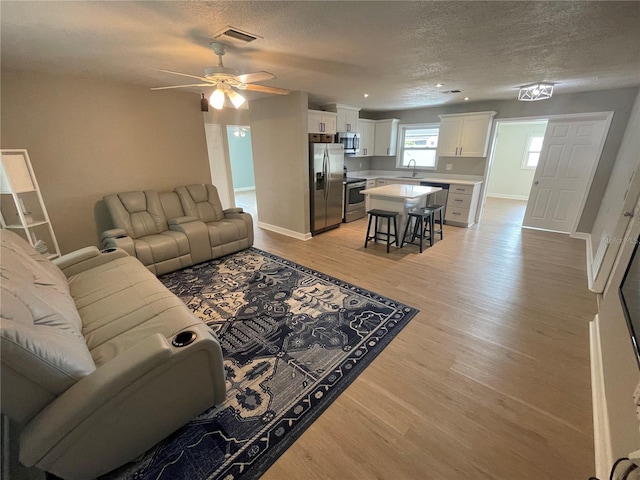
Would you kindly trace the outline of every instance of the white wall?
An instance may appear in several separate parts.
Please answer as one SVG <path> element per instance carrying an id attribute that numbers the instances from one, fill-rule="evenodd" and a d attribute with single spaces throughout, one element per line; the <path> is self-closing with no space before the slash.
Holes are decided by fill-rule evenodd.
<path id="1" fill-rule="evenodd" d="M 544 135 L 546 127 L 546 122 L 519 122 L 517 123 L 500 123 L 497 129 L 497 137 L 494 156 L 488 181 L 487 190 L 488 196 L 505 198 L 528 199 L 535 172 L 535 169 L 525 169 L 521 167 L 529 135 L 534 134 Z"/>
<path id="2" fill-rule="evenodd" d="M 284 97 L 276 95 L 256 100 L 250 101 L 250 118 L 259 226 L 286 233 L 297 238 L 307 238 L 310 231 L 309 190 L 309 153 L 307 129 L 308 96 L 306 92 L 292 92 Z"/>

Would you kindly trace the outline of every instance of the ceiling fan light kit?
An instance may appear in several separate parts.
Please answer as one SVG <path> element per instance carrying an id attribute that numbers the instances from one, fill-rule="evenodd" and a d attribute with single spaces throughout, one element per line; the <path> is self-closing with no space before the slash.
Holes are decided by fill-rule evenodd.
<path id="1" fill-rule="evenodd" d="M 546 99 L 551 98 L 553 91 L 554 84 L 544 82 L 540 82 L 520 87 L 518 96 L 518 100 L 523 101 L 534 101 Z"/>
<path id="2" fill-rule="evenodd" d="M 220 110 L 223 108 L 225 100 L 225 96 L 223 91 L 219 88 L 216 88 L 211 95 L 209 100 L 212 107 L 213 107 L 218 110 Z"/>
<path id="3" fill-rule="evenodd" d="M 244 74 L 239 74 L 236 70 L 223 66 L 222 57 L 226 52 L 227 45 L 220 42 L 212 42 L 210 46 L 219 59 L 217 67 L 206 67 L 204 77 L 167 70 L 160 70 L 166 73 L 197 79 L 203 83 L 150 88 L 153 90 L 159 90 L 194 87 L 216 87 L 209 99 L 210 105 L 219 110 L 223 108 L 226 95 L 237 110 L 247 100 L 233 89 L 253 91 L 272 94 L 286 95 L 291 92 L 285 89 L 255 84 L 253 83 L 277 78 L 272 73 L 262 71 Z M 200 110 L 205 111 L 203 105 Z"/>

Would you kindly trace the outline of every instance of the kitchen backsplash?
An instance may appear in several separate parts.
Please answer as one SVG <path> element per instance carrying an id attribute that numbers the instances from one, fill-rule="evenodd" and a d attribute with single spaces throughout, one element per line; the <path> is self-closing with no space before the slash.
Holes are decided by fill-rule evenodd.
<path id="1" fill-rule="evenodd" d="M 438 168 L 432 173 L 445 174 L 483 176 L 486 162 L 486 158 L 467 158 L 441 157 L 438 162 Z M 345 164 L 349 172 L 373 170 L 374 171 L 395 171 L 406 172 L 406 169 L 400 169 L 396 168 L 396 157 L 366 157 L 354 158 L 349 156 L 345 156 Z M 446 169 L 447 164 L 451 164 L 451 170 Z"/>
<path id="2" fill-rule="evenodd" d="M 349 172 L 358 171 L 371 170 L 370 165 L 370 157 L 361 158 L 363 157 L 357 158 L 353 158 L 345 155 L 345 164 Z"/>
<path id="3" fill-rule="evenodd" d="M 440 157 L 437 168 L 433 173 L 444 174 L 483 176 L 486 162 L 486 158 Z M 395 170 L 402 171 L 406 171 L 406 169 L 400 169 L 396 168 L 396 157 L 371 157 L 369 161 L 369 170 L 391 171 Z M 446 169 L 447 164 L 451 164 L 451 170 Z"/>

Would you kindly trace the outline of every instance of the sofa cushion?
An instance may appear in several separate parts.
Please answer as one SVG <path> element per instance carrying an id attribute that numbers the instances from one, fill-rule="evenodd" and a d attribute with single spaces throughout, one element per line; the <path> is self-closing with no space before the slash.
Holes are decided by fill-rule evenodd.
<path id="1" fill-rule="evenodd" d="M 140 262 L 132 257 L 124 257 L 70 277 L 69 284 L 71 293 L 74 298 L 83 321 L 83 333 L 96 365 L 100 366 L 123 351 L 154 333 L 161 333 L 167 338 L 171 338 L 176 334 L 194 325 L 202 325 L 201 321 L 149 271 L 140 267 Z"/>
<path id="2" fill-rule="evenodd" d="M 60 394 L 79 379 L 95 371 L 95 366 L 82 335 L 82 322 L 69 291 L 65 276 L 56 266 L 41 255 L 24 240 L 13 232 L 2 230 L 1 234 L 2 280 L 0 287 L 1 297 L 1 317 L 2 363 L 18 374 L 30 378 L 52 394 Z"/>
<path id="3" fill-rule="evenodd" d="M 205 223 L 223 220 L 225 218 L 223 210 L 217 190 L 213 185 L 207 184 L 195 184 L 182 187 L 177 187 L 175 190 L 180 198 L 185 215 L 192 216 L 196 216 Z"/>
<path id="4" fill-rule="evenodd" d="M 247 238 L 248 234 L 247 225 L 245 221 L 241 219 L 227 219 L 215 222 L 207 223 L 209 234 L 209 238 L 211 247 L 214 247 Z"/>
<path id="5" fill-rule="evenodd" d="M 154 191 L 134 191 L 107 195 L 104 200 L 109 210 L 114 226 L 125 230 L 129 236 L 135 239 L 143 236 L 162 233 L 168 229 L 166 217 L 159 199 L 158 193 Z"/>
<path id="6" fill-rule="evenodd" d="M 183 232 L 167 231 L 160 234 L 148 235 L 135 240 L 134 244 L 136 257 L 145 265 L 151 265 L 189 254 L 189 242 L 187 237 Z"/>

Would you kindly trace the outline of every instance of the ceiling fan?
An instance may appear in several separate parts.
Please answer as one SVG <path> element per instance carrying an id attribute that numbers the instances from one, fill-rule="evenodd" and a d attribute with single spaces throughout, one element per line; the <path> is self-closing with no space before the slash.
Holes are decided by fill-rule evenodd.
<path id="1" fill-rule="evenodd" d="M 272 73 L 262 71 L 244 74 L 240 74 L 235 70 L 224 66 L 222 58 L 226 51 L 227 45 L 219 42 L 212 42 L 210 46 L 218 57 L 218 66 L 206 68 L 203 77 L 167 70 L 160 70 L 163 72 L 198 79 L 205 83 L 156 87 L 150 90 L 158 90 L 193 87 L 208 87 L 215 86 L 216 88 L 211 95 L 209 101 L 212 106 L 219 110 L 223 108 L 226 95 L 237 109 L 246 101 L 244 97 L 233 89 L 236 89 L 283 95 L 290 94 L 289 90 L 256 84 L 254 83 L 277 78 Z"/>

